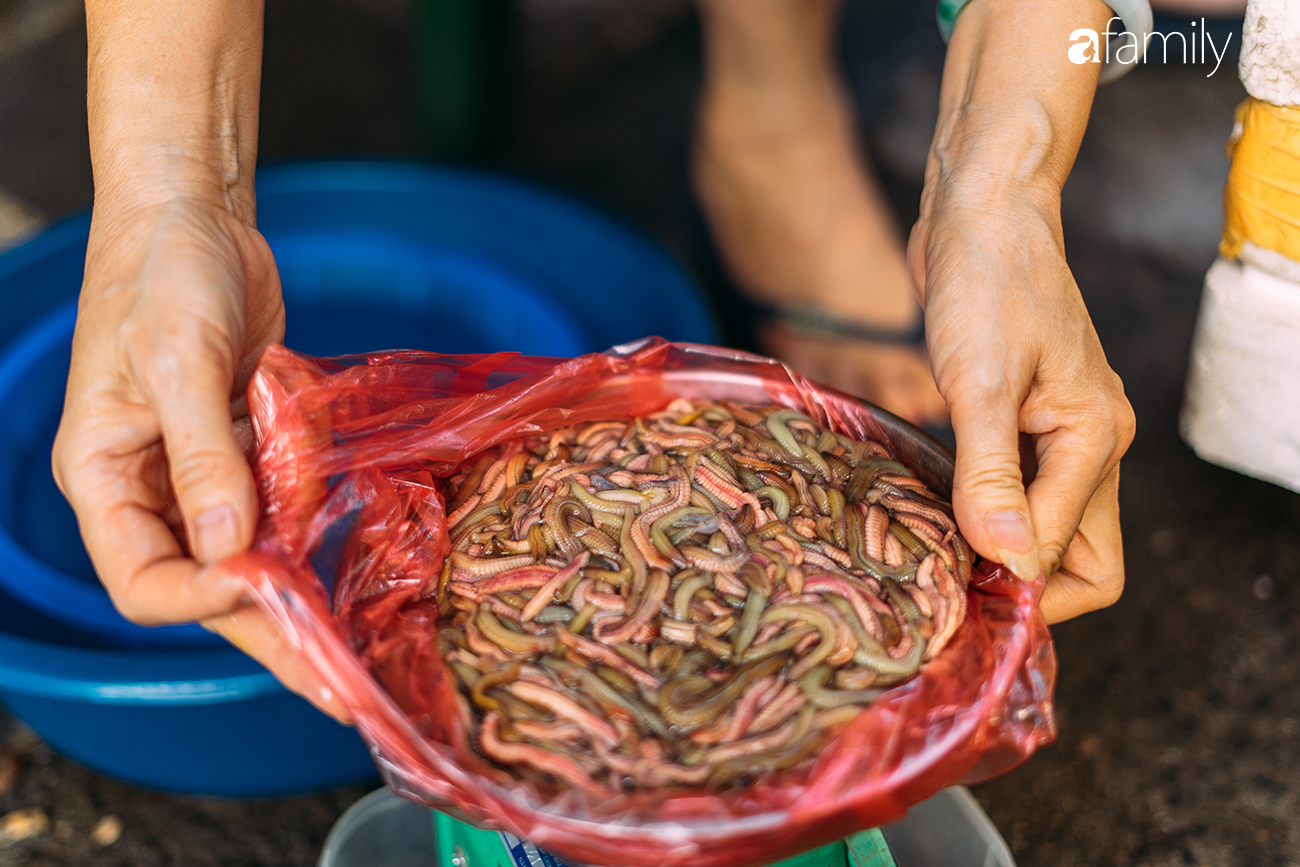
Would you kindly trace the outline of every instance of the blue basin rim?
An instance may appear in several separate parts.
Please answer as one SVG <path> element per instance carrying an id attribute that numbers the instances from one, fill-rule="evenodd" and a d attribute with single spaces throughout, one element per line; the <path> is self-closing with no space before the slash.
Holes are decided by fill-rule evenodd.
<path id="1" fill-rule="evenodd" d="M 288 691 L 268 671 L 232 646 L 213 650 L 162 654 L 131 651 L 84 650 L 20 638 L 0 632 L 0 693 L 11 692 L 101 704 L 169 706 L 213 704 L 250 699 Z"/>
<path id="2" fill-rule="evenodd" d="M 662 261 L 681 267 L 649 234 L 618 213 L 566 190 L 556 189 L 526 177 L 454 166 L 398 160 L 333 160 L 261 165 L 257 167 L 256 191 L 258 196 L 352 192 L 387 192 L 407 195 L 431 192 L 440 197 L 472 190 L 474 197 L 503 196 L 506 200 L 544 206 L 547 210 L 573 216 L 588 224 L 598 221 L 603 232 L 613 228 Z"/>

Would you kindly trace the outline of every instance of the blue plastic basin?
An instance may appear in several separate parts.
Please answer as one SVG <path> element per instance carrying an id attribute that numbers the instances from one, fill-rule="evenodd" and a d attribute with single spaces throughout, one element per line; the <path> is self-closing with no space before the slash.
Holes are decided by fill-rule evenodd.
<path id="1" fill-rule="evenodd" d="M 132 651 L 106 647 L 99 638 L 51 619 L 0 592 L 0 701 L 55 749 L 99 771 L 144 786 L 180 792 L 233 796 L 269 796 L 314 790 L 372 779 L 376 774 L 370 754 L 354 730 L 338 724 L 283 687 L 257 663 L 229 646 L 205 649 Z"/>
<path id="2" fill-rule="evenodd" d="M 0 701 L 58 749 L 106 773 L 162 789 L 256 796 L 346 783 L 374 773 L 361 740 L 286 691 L 256 664 L 197 626 L 141 628 L 119 617 L 95 576 L 72 515 L 49 474 L 49 453 L 62 405 L 77 291 L 82 274 L 89 219 L 83 216 L 63 223 L 0 258 L 0 295 L 9 313 L 0 323 L 0 579 Z M 458 353 L 514 350 L 543 355 L 576 355 L 654 333 L 678 340 L 713 342 L 717 334 L 704 302 L 677 264 L 644 236 L 582 205 L 512 180 L 414 165 L 333 163 L 265 169 L 259 179 L 259 225 L 276 255 L 286 298 L 289 347 L 324 356 L 399 347 Z"/>

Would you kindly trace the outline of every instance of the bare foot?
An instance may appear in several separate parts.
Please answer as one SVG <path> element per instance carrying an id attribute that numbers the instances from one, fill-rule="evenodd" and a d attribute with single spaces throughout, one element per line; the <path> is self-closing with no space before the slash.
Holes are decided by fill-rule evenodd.
<path id="1" fill-rule="evenodd" d="M 767 63 L 760 71 L 746 66 L 734 40 L 709 35 L 708 79 L 699 112 L 693 158 L 694 184 L 731 277 L 751 298 L 770 306 L 814 308 L 842 320 L 904 331 L 914 327 L 920 317 L 900 236 L 867 168 L 829 62 L 805 57 L 782 63 L 779 45 L 765 44 Z M 946 419 L 944 403 L 934 384 L 923 349 L 835 337 L 770 323 L 759 335 L 765 350 L 812 378 L 866 398 L 914 422 L 924 424 Z M 721 3 L 705 4 L 707 31 L 728 27 Z M 764 3 L 769 12 L 780 3 Z"/>

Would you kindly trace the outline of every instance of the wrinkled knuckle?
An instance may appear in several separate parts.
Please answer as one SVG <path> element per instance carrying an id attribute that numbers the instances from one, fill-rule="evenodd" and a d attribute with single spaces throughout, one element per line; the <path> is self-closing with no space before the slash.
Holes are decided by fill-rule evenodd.
<path id="1" fill-rule="evenodd" d="M 154 626 L 161 625 L 166 622 L 158 617 L 156 612 L 149 606 L 145 604 L 138 594 L 134 594 L 128 588 L 109 588 L 109 595 L 115 607 L 121 616 L 132 623 L 143 626 Z"/>
<path id="2" fill-rule="evenodd" d="M 1040 561 L 1044 574 L 1050 576 L 1060 569 L 1066 550 L 1065 546 L 1058 543 L 1050 542 L 1040 542 L 1039 551 Z"/>
<path id="3" fill-rule="evenodd" d="M 1010 396 L 1011 392 L 1005 368 L 993 359 L 981 358 L 971 362 L 964 362 L 955 369 L 949 368 L 945 370 L 948 382 L 960 399 L 973 403 L 987 403 L 999 401 Z"/>
<path id="4" fill-rule="evenodd" d="M 208 380 L 211 371 L 233 372 L 235 364 L 234 352 L 230 341 L 216 335 L 196 321 L 167 325 L 152 335 L 127 344 L 132 366 L 138 378 L 148 391 L 155 395 L 170 393 L 191 386 L 197 379 Z"/>
<path id="5" fill-rule="evenodd" d="M 66 419 L 60 425 L 55 437 L 50 456 L 50 464 L 53 477 L 60 491 L 72 502 L 77 491 L 82 486 L 78 483 L 84 475 L 85 462 L 90 452 L 85 437 L 77 427 Z"/>
<path id="6" fill-rule="evenodd" d="M 1119 601 L 1124 590 L 1126 578 L 1122 564 L 1108 572 L 1099 582 L 1095 584 L 1096 590 L 1094 597 L 1097 603 L 1096 609 L 1109 607 Z"/>
<path id="7" fill-rule="evenodd" d="M 1094 450 L 1104 451 L 1112 461 L 1118 460 L 1129 448 L 1136 434 L 1136 416 L 1129 402 L 1121 395 L 1117 401 L 1103 400 L 1095 402 L 1090 409 L 1080 413 L 1077 421 L 1079 430 L 1093 446 Z"/>
<path id="8" fill-rule="evenodd" d="M 1103 399 L 1111 406 L 1111 412 L 1118 418 L 1126 416 L 1131 418 L 1133 414 L 1131 403 L 1128 398 L 1122 380 L 1112 369 L 1109 373 L 1109 378 Z"/>
<path id="9" fill-rule="evenodd" d="M 184 372 L 192 360 L 188 357 L 188 352 L 174 340 L 146 339 L 129 344 L 128 352 L 132 369 L 147 393 L 155 396 L 173 391 L 184 381 Z"/>
<path id="10" fill-rule="evenodd" d="M 68 492 L 66 474 L 66 469 L 70 462 L 69 445 L 68 441 L 69 435 L 65 425 L 61 424 L 55 438 L 51 452 L 51 468 L 54 479 L 58 487 L 66 496 Z"/>
<path id="11" fill-rule="evenodd" d="M 208 448 L 170 455 L 172 484 L 180 498 L 184 499 L 216 482 L 227 482 L 232 476 L 229 457 L 222 453 Z"/>
<path id="12" fill-rule="evenodd" d="M 1121 598 L 1125 585 L 1126 577 L 1123 563 L 1120 559 L 1111 564 L 1097 565 L 1085 572 L 1074 573 L 1088 585 L 1086 600 L 1087 610 L 1099 610 L 1113 605 Z"/>
<path id="13" fill-rule="evenodd" d="M 1126 452 L 1135 438 L 1137 427 L 1136 415 L 1128 399 L 1122 399 L 1122 403 L 1119 409 L 1115 426 L 1117 437 L 1117 456 Z"/>
<path id="14" fill-rule="evenodd" d="M 966 468 L 960 479 L 960 485 L 968 494 L 972 494 L 986 507 L 991 507 L 990 500 L 1011 499 L 1018 501 L 1024 496 L 1018 460 L 1007 459 Z"/>

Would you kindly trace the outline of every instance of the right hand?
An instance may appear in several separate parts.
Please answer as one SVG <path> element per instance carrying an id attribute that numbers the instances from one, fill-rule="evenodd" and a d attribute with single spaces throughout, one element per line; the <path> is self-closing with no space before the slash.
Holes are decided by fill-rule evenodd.
<path id="1" fill-rule="evenodd" d="M 96 206 L 79 306 L 65 406 L 53 453 L 54 476 L 77 515 L 83 539 L 101 580 L 121 614 L 138 624 L 155 625 L 197 621 L 223 635 L 264 664 L 286 684 L 341 720 L 347 713 L 300 658 L 286 649 L 280 635 L 248 599 L 245 581 L 217 564 L 250 547 L 259 513 L 256 488 L 246 452 L 252 445 L 243 392 L 262 349 L 283 339 L 285 320 L 279 278 L 269 247 L 257 231 L 203 198 L 179 196 L 130 207 Z"/>
<path id="2" fill-rule="evenodd" d="M 1051 195 L 1036 197 L 1027 191 L 990 205 L 961 193 L 962 184 L 932 173 L 909 249 L 918 286 L 924 287 L 928 334 L 936 380 L 949 405 L 958 447 L 953 506 L 961 531 L 978 553 L 1004 564 L 1025 581 L 1043 575 L 1048 582 L 1039 606 L 1049 624 L 1112 604 L 1123 590 L 1124 568 L 1118 504 L 1119 461 L 1133 439 L 1135 420 L 1120 379 L 1110 367 L 1064 256 L 1064 246 Z"/>

